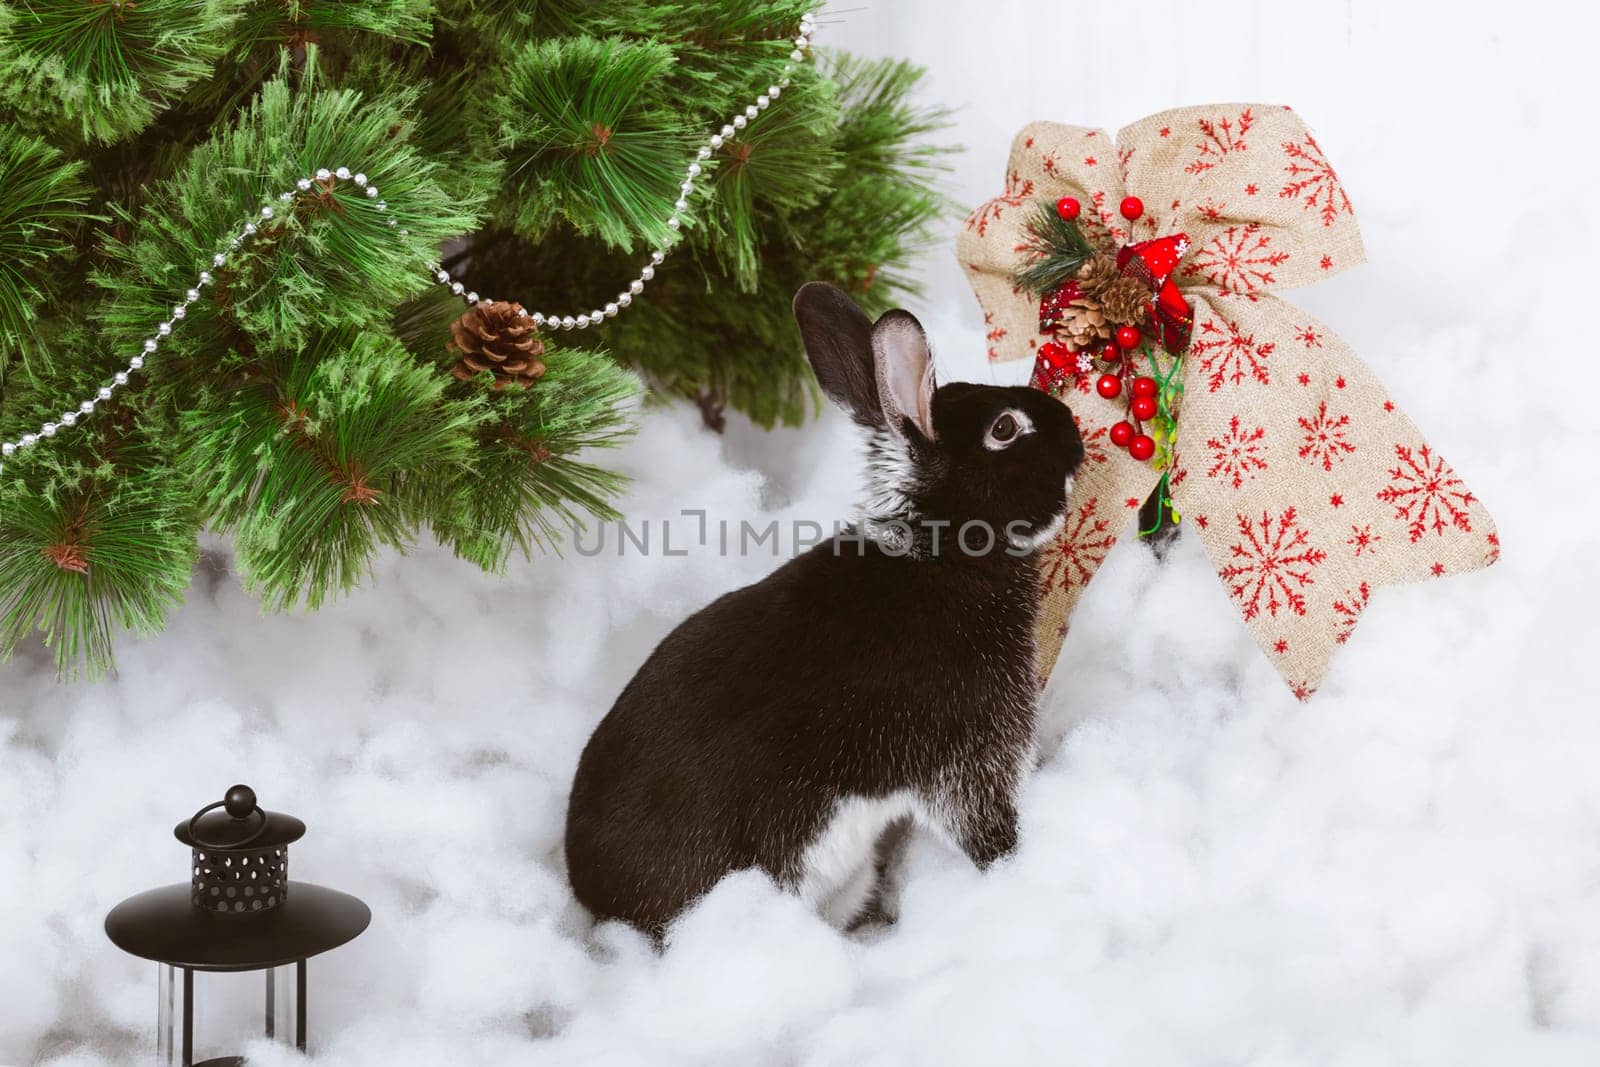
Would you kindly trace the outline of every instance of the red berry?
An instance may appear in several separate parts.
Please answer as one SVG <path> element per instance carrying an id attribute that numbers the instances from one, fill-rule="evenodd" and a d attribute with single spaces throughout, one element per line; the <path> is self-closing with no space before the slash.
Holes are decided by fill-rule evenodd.
<path id="1" fill-rule="evenodd" d="M 1131 411 L 1134 417 L 1140 420 L 1147 420 L 1153 418 L 1157 412 L 1157 400 L 1151 396 L 1135 396 L 1131 403 Z"/>
<path id="2" fill-rule="evenodd" d="M 1134 196 L 1126 196 L 1120 203 L 1120 214 L 1126 219 L 1131 221 L 1137 219 L 1143 214 L 1144 206 L 1141 200 Z"/>
<path id="3" fill-rule="evenodd" d="M 1151 376 L 1139 376 L 1132 381 L 1132 392 L 1135 397 L 1154 397 L 1158 391 L 1157 383 Z"/>
<path id="4" fill-rule="evenodd" d="M 1117 328 L 1115 333 L 1117 345 L 1126 350 L 1135 349 L 1140 344 L 1141 334 L 1138 328 L 1130 325 L 1125 325 Z"/>
<path id="5" fill-rule="evenodd" d="M 1139 434 L 1130 441 L 1128 448 L 1130 455 L 1136 460 L 1145 461 L 1151 458 L 1155 451 L 1155 443 L 1149 435 Z"/>
<path id="6" fill-rule="evenodd" d="M 1100 360 L 1110 363 L 1116 363 L 1120 361 L 1121 357 L 1121 352 L 1114 343 L 1106 346 L 1099 355 Z"/>
<path id="7" fill-rule="evenodd" d="M 1126 420 L 1115 423 L 1110 427 L 1109 436 L 1112 443 L 1118 447 L 1127 447 L 1134 436 L 1134 427 Z"/>
<path id="8" fill-rule="evenodd" d="M 1098 380 L 1096 384 L 1097 391 L 1100 396 L 1107 399 L 1113 399 L 1120 395 L 1122 386 L 1120 377 L 1112 374 L 1103 374 Z"/>
<path id="9" fill-rule="evenodd" d="M 1061 197 L 1057 202 L 1056 207 L 1061 218 L 1067 221 L 1072 221 L 1078 218 L 1081 212 L 1081 204 L 1075 197 Z"/>
<path id="10" fill-rule="evenodd" d="M 1064 344 L 1054 341 L 1047 341 L 1039 346 L 1037 352 L 1037 360 L 1050 370 L 1058 370 L 1067 366 L 1072 355 Z"/>

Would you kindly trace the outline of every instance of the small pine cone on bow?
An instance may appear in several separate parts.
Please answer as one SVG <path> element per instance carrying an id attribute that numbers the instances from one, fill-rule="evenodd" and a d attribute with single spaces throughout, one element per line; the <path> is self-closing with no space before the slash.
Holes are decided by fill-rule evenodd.
<path id="1" fill-rule="evenodd" d="M 1059 333 L 1071 351 L 1094 350 L 1112 341 L 1116 324 L 1108 319 L 1095 301 L 1086 294 L 1071 297 L 1060 310 Z"/>
<path id="2" fill-rule="evenodd" d="M 451 372 L 456 379 L 469 380 L 486 371 L 493 372 L 495 388 L 500 389 L 514 383 L 529 386 L 545 373 L 545 365 L 537 358 L 544 353 L 544 344 L 535 331 L 531 318 L 523 316 L 521 304 L 507 301 L 482 301 L 451 323 L 452 340 L 447 347 L 460 355 Z"/>
<path id="3" fill-rule="evenodd" d="M 1126 274 L 1117 267 L 1115 257 L 1104 254 L 1096 254 L 1079 269 L 1077 280 L 1083 294 L 1107 321 L 1109 331 L 1120 325 L 1143 326 L 1147 317 L 1147 305 L 1152 297 L 1149 287 L 1139 279 Z"/>

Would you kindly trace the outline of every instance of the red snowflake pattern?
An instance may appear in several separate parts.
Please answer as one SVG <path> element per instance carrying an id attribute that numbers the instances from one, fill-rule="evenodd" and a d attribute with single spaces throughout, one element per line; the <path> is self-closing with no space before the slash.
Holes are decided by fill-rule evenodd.
<path id="1" fill-rule="evenodd" d="M 1329 414 L 1326 401 L 1322 401 L 1316 414 L 1309 417 L 1301 417 L 1297 420 L 1304 433 L 1304 443 L 1298 454 L 1301 459 L 1309 459 L 1314 466 L 1319 465 L 1326 472 L 1332 472 L 1334 460 L 1341 462 L 1356 451 L 1356 446 L 1346 438 L 1351 418 L 1346 414 L 1335 417 Z"/>
<path id="2" fill-rule="evenodd" d="M 1219 120 L 1199 119 L 1198 124 L 1202 138 L 1196 145 L 1197 155 L 1193 162 L 1185 167 L 1185 173 L 1193 175 L 1202 173 L 1216 166 L 1230 153 L 1246 151 L 1245 135 L 1254 122 L 1251 108 L 1247 107 L 1234 119 L 1225 117 Z"/>
<path id="3" fill-rule="evenodd" d="M 1265 459 L 1264 427 L 1241 431 L 1239 415 L 1233 415 L 1227 433 L 1207 440 L 1206 447 L 1212 451 L 1213 465 L 1206 473 L 1209 478 L 1220 477 L 1236 490 L 1241 488 L 1245 479 L 1254 479 L 1256 472 L 1269 469 Z"/>
<path id="4" fill-rule="evenodd" d="M 1353 209 L 1337 177 L 1314 138 L 1308 132 L 1303 142 L 1286 142 L 1281 145 L 1289 160 L 1283 169 L 1290 176 L 1278 195 L 1284 199 L 1297 198 L 1302 200 L 1306 210 L 1317 210 L 1325 227 L 1331 227 L 1341 211 L 1353 215 Z M 1324 268 L 1332 263 L 1325 256 Z"/>
<path id="5" fill-rule="evenodd" d="M 1257 344 L 1253 335 L 1243 335 L 1236 323 L 1224 320 L 1221 324 L 1209 319 L 1198 328 L 1200 336 L 1191 342 L 1190 351 L 1200 362 L 1201 369 L 1207 376 L 1208 391 L 1217 392 L 1225 383 L 1240 384 L 1247 375 L 1260 384 L 1271 384 L 1266 361 L 1275 349 L 1275 343 L 1268 341 Z"/>
<path id="6" fill-rule="evenodd" d="M 1370 524 L 1361 526 L 1351 525 L 1352 536 L 1345 543 L 1354 548 L 1354 555 L 1358 558 L 1362 556 L 1364 552 L 1376 552 L 1377 542 L 1382 540 L 1381 535 L 1373 533 Z"/>
<path id="7" fill-rule="evenodd" d="M 975 229 L 979 237 L 985 236 L 989 224 L 1000 219 L 1006 207 L 1020 207 L 1033 192 L 1035 183 L 1030 179 L 1023 179 L 1018 172 L 1013 171 L 1007 175 L 1005 193 L 981 204 L 966 220 L 966 229 Z"/>
<path id="8" fill-rule="evenodd" d="M 987 345 L 987 358 L 991 361 L 999 360 L 998 344 L 1007 334 L 1007 330 L 1003 327 L 995 326 L 993 322 L 993 312 L 984 312 L 984 323 L 987 328 L 985 335 Z"/>
<path id="9" fill-rule="evenodd" d="M 1041 569 L 1046 592 L 1058 587 L 1065 590 L 1075 586 L 1081 587 L 1088 582 L 1116 540 L 1116 533 L 1110 529 L 1109 520 L 1097 517 L 1098 499 L 1093 497 L 1078 508 L 1061 535 L 1048 550 Z"/>
<path id="10" fill-rule="evenodd" d="M 1131 232 L 1123 228 L 1120 213 L 1109 206 L 1107 195 L 1102 189 L 1091 193 L 1092 214 L 1087 212 L 1078 219 L 1080 228 L 1094 245 L 1103 246 L 1119 244 L 1131 239 Z"/>
<path id="11" fill-rule="evenodd" d="M 1089 426 L 1075 413 L 1073 417 L 1078 429 L 1085 452 L 1083 463 L 1088 464 L 1102 464 L 1108 461 L 1108 454 L 1105 450 L 1109 442 L 1107 426 L 1099 425 Z"/>
<path id="12" fill-rule="evenodd" d="M 1301 341 L 1307 349 L 1322 347 L 1322 335 L 1315 328 L 1313 324 L 1298 329 L 1295 335 L 1295 339 Z"/>
<path id="13" fill-rule="evenodd" d="M 1299 524 L 1294 507 L 1289 507 L 1275 521 L 1269 513 L 1263 511 L 1259 523 L 1242 513 L 1236 516 L 1240 539 L 1230 549 L 1234 561 L 1221 569 L 1219 573 L 1243 607 L 1244 617 L 1248 622 L 1264 612 L 1275 619 L 1281 609 L 1303 617 L 1307 611 L 1303 588 L 1314 584 L 1312 569 L 1326 560 L 1326 552 L 1309 544 L 1309 532 Z"/>
<path id="14" fill-rule="evenodd" d="M 1347 642 L 1358 620 L 1368 603 L 1370 595 L 1369 584 L 1363 581 L 1356 591 L 1347 590 L 1343 599 L 1337 599 L 1332 603 L 1335 614 L 1335 642 L 1340 645 Z"/>
<path id="15" fill-rule="evenodd" d="M 1377 494 L 1377 498 L 1395 507 L 1395 518 L 1406 521 L 1410 542 L 1419 542 L 1430 528 L 1441 538 L 1448 527 L 1471 533 L 1469 507 L 1477 499 L 1462 484 L 1448 464 L 1425 444 L 1414 450 L 1398 443 L 1395 448 L 1399 464 L 1389 470 L 1390 484 Z"/>
<path id="16" fill-rule="evenodd" d="M 1485 559 L 1485 565 L 1490 565 L 1496 562 L 1500 557 L 1501 552 L 1500 545 L 1500 541 L 1496 533 L 1491 532 L 1487 536 L 1487 543 L 1489 547 Z"/>
<path id="17" fill-rule="evenodd" d="M 1231 226 L 1214 237 L 1182 269 L 1184 277 L 1202 276 L 1224 294 L 1253 296 L 1258 290 L 1276 284 L 1272 268 L 1282 266 L 1289 258 L 1289 252 L 1270 250 L 1271 236 L 1261 232 L 1258 224 L 1253 223 L 1240 226 Z"/>

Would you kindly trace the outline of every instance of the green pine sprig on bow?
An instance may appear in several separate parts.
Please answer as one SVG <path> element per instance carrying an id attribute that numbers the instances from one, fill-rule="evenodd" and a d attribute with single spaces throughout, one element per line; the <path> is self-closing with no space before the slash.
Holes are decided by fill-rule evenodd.
<path id="1" fill-rule="evenodd" d="M 1049 201 L 1040 201 L 1029 219 L 1019 267 L 1012 274 L 1016 285 L 1036 297 L 1040 296 L 1074 278 L 1081 267 L 1095 254 L 1095 250 L 1076 223 L 1063 217 Z"/>

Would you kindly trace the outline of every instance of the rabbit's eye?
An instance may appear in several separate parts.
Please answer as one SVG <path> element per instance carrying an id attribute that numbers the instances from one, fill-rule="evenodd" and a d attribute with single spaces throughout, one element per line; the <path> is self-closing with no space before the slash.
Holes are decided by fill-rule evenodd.
<path id="1" fill-rule="evenodd" d="M 1007 446 L 1021 436 L 1032 429 L 1031 422 L 1019 412 L 1008 411 L 1001 414 L 991 425 L 984 443 L 985 447 L 991 450 L 997 450 Z"/>

